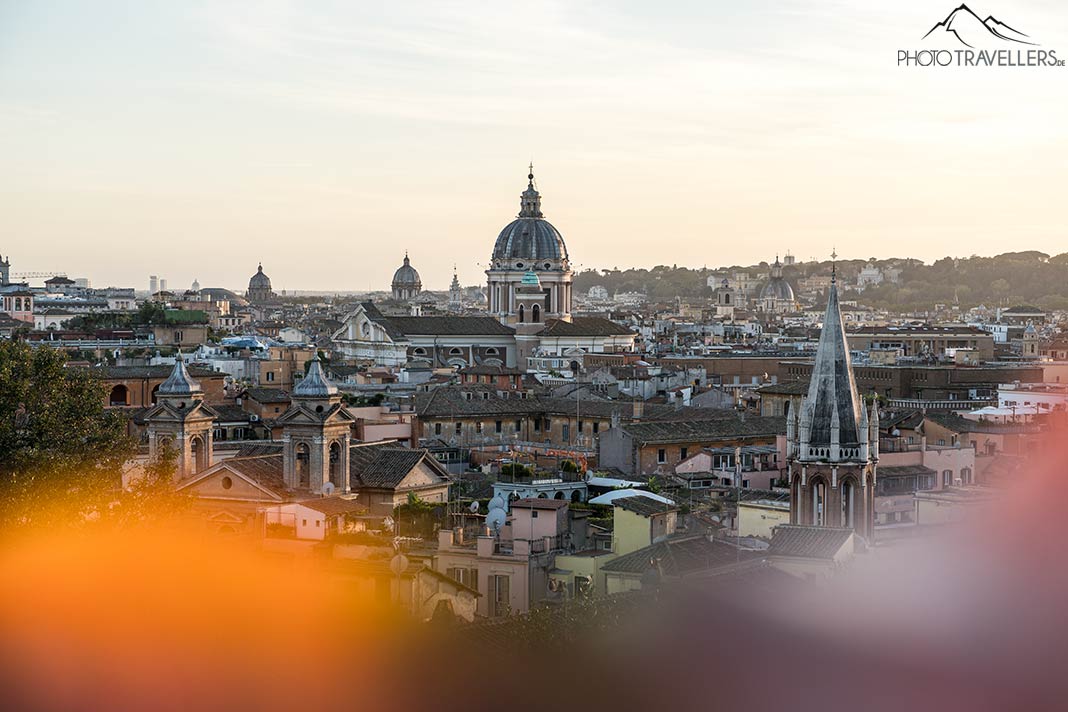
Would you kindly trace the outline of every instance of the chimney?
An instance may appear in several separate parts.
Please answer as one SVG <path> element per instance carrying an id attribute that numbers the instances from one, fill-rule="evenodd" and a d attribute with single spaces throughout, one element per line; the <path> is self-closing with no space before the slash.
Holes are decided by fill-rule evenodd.
<path id="1" fill-rule="evenodd" d="M 632 418 L 635 421 L 639 421 L 643 417 L 644 413 L 644 401 L 640 400 L 633 401 Z"/>

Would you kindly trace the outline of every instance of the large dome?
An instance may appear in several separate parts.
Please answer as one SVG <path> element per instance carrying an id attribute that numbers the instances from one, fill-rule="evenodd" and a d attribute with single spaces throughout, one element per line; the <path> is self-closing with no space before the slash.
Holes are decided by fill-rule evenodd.
<path id="1" fill-rule="evenodd" d="M 760 294 L 760 299 L 775 299 L 782 301 L 790 302 L 794 301 L 794 293 L 792 288 L 786 280 L 781 277 L 770 279 L 762 288 Z"/>
<path id="2" fill-rule="evenodd" d="M 561 260 L 568 258 L 566 247 L 559 231 L 549 221 L 539 218 L 518 218 L 504 228 L 498 236 L 492 255 L 493 259 L 537 261 L 543 259 Z"/>
<path id="3" fill-rule="evenodd" d="M 540 208 L 540 195 L 533 185 L 533 173 L 528 174 L 528 187 L 521 195 L 521 210 L 517 218 L 506 226 L 498 236 L 492 254 L 492 260 L 515 260 L 523 263 L 521 269 L 531 266 L 527 263 L 543 260 L 567 260 L 568 256 L 566 246 L 560 232 L 544 218 Z"/>
<path id="4" fill-rule="evenodd" d="M 419 274 L 415 268 L 410 265 L 410 260 L 406 253 L 402 266 L 395 271 L 392 282 L 393 287 L 404 286 L 421 286 L 421 282 Z"/>
<path id="5" fill-rule="evenodd" d="M 263 271 L 261 263 L 258 268 L 257 272 L 250 278 L 249 285 L 249 289 L 257 289 L 255 288 L 270 290 L 271 288 L 271 282 L 268 276 Z"/>

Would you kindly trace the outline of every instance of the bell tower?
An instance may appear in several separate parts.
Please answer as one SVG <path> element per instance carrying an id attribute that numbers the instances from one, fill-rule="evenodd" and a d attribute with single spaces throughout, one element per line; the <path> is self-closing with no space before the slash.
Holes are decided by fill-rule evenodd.
<path id="1" fill-rule="evenodd" d="M 350 489 L 349 474 L 349 451 L 354 418 L 343 405 L 338 388 L 326 378 L 317 355 L 311 362 L 307 373 L 292 392 L 292 405 L 277 421 L 283 428 L 283 478 L 287 488 L 322 493 L 325 483 L 332 483 L 334 492 L 346 492 Z"/>
<path id="2" fill-rule="evenodd" d="M 157 403 L 145 416 L 149 446 L 149 457 L 154 460 L 168 449 L 176 454 L 176 478 L 180 481 L 201 472 L 212 464 L 213 450 L 213 424 L 217 414 L 203 403 L 204 394 L 199 382 L 192 378 L 179 351 L 171 375 L 157 389 Z"/>
<path id="3" fill-rule="evenodd" d="M 808 392 L 800 407 L 789 415 L 787 427 L 787 455 L 791 497 L 790 524 L 850 528 L 871 543 L 874 532 L 874 495 L 879 443 L 879 415 L 877 401 L 873 403 L 869 413 L 857 391 L 846 334 L 841 316 L 835 275 L 833 275 L 822 329 Z"/>

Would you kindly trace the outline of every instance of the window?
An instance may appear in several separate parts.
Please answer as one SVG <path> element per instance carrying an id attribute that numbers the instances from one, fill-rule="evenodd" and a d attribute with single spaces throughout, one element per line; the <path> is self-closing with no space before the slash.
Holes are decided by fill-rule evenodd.
<path id="1" fill-rule="evenodd" d="M 666 462 L 666 450 L 662 448 L 657 450 L 657 462 L 662 464 Z"/>
<path id="2" fill-rule="evenodd" d="M 522 428 L 522 421 L 520 420 L 516 420 L 515 423 L 515 432 L 517 433 L 521 432 Z"/>
<path id="3" fill-rule="evenodd" d="M 499 434 L 503 432 L 503 423 L 501 420 L 497 420 L 496 422 L 495 420 L 495 433 Z"/>
<path id="4" fill-rule="evenodd" d="M 275 379 L 275 374 L 276 373 L 268 371 L 266 375 L 266 381 L 269 382 L 273 382 Z"/>
<path id="5" fill-rule="evenodd" d="M 315 524 L 317 528 L 320 527 L 321 527 L 321 520 L 317 520 L 319 519 L 315 520 Z"/>
<path id="6" fill-rule="evenodd" d="M 477 421 L 476 424 L 476 433 L 481 434 L 483 431 L 483 422 L 481 421 Z"/>
<path id="7" fill-rule="evenodd" d="M 952 470 L 943 470 L 943 486 L 946 487 L 953 485 L 953 474 Z"/>
<path id="8" fill-rule="evenodd" d="M 534 518 L 538 518 L 539 514 L 539 511 L 535 509 L 532 509 L 531 515 L 532 519 Z"/>
<path id="9" fill-rule="evenodd" d="M 462 432 L 462 423 L 460 422 L 456 422 L 455 425 L 455 433 L 459 436 Z"/>
<path id="10" fill-rule="evenodd" d="M 684 460 L 687 458 L 688 452 L 688 448 L 683 446 L 680 450 L 680 460 Z"/>
<path id="11" fill-rule="evenodd" d="M 224 476 L 221 480 L 221 484 L 224 489 L 228 490 L 232 488 L 233 484 L 232 478 L 228 476 Z"/>
<path id="12" fill-rule="evenodd" d="M 562 425 L 561 434 L 562 440 L 566 442 L 570 439 L 570 423 L 566 423 Z"/>
<path id="13" fill-rule="evenodd" d="M 434 434 L 437 435 L 441 435 L 442 431 L 442 424 L 440 423 L 435 423 L 434 426 Z"/>
<path id="14" fill-rule="evenodd" d="M 597 434 L 599 431 L 599 422 L 594 421 L 592 425 L 592 430 L 593 434 Z"/>
<path id="15" fill-rule="evenodd" d="M 306 519 L 302 519 L 302 526 L 307 526 L 307 521 Z"/>

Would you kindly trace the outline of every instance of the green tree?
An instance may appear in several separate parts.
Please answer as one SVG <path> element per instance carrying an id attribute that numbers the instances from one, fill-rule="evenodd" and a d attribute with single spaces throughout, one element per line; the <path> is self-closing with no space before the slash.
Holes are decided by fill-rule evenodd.
<path id="1" fill-rule="evenodd" d="M 65 367 L 65 356 L 51 348 L 34 348 L 22 342 L 0 342 L 0 504 L 6 516 L 17 516 L 21 521 L 39 520 L 64 502 L 75 502 L 83 511 L 100 507 L 121 488 L 121 469 L 135 452 L 134 442 L 127 436 L 125 415 L 105 409 L 106 386 L 88 369 Z"/>

